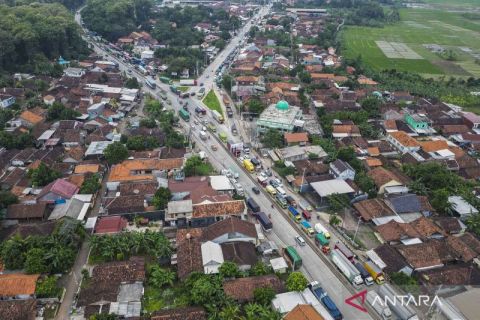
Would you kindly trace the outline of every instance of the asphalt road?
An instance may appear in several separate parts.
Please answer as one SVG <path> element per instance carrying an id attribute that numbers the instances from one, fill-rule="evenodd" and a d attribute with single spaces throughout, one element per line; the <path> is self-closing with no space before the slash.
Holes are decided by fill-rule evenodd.
<path id="1" fill-rule="evenodd" d="M 296 243 L 293 237 L 300 235 L 306 238 L 277 207 L 271 208 L 273 202 L 271 198 L 263 193 L 256 195 L 251 192 L 251 188 L 256 185 L 254 178 L 244 172 L 238 161 L 231 157 L 229 153 L 222 147 L 216 139 L 210 139 L 206 141 L 201 140 L 198 135 L 200 129 L 198 125 L 192 132 L 191 137 L 198 148 L 206 152 L 211 163 L 218 169 L 229 168 L 239 173 L 239 181 L 247 193 L 254 198 L 264 211 L 271 214 L 271 219 L 274 227 L 271 233 L 266 234 L 267 238 L 273 241 L 280 247 L 291 245 L 295 246 L 302 258 L 303 264 L 301 270 L 309 280 L 318 280 L 323 287 L 340 309 L 346 320 L 354 320 L 373 319 L 370 315 L 360 312 L 343 301 L 354 292 L 363 290 L 363 288 L 355 290 L 350 285 L 345 283 L 346 279 L 336 271 L 322 259 L 314 246 L 309 245 L 300 247 Z M 198 79 L 198 83 L 203 83 L 207 90 L 214 87 L 213 76 L 216 70 L 244 38 L 245 33 L 249 30 L 252 22 L 248 22 L 238 33 L 227 46 L 205 70 L 203 74 Z M 141 80 L 145 81 L 145 76 L 136 71 L 133 66 L 109 54 L 99 45 L 87 39 L 94 47 L 95 52 L 103 56 L 107 56 L 107 59 L 118 63 L 120 71 L 127 72 Z M 177 111 L 181 108 L 178 96 L 171 93 L 167 85 L 157 82 L 157 89 L 152 89 L 146 86 L 142 87 L 144 91 L 159 99 L 159 88 L 164 89 L 168 98 L 173 102 L 171 108 Z M 233 137 L 226 125 L 218 125 L 208 112 L 204 119 L 214 122 L 219 130 L 227 133 L 230 138 L 238 141 L 239 137 Z M 56 319 L 66 319 L 72 301 L 65 301 Z M 193 98 L 182 99 L 188 102 L 190 109 L 200 103 L 197 99 Z M 271 7 L 263 7 L 255 17 L 267 14 Z M 190 131 L 193 121 L 187 124 L 180 120 L 187 132 Z M 213 143 L 220 146 L 217 151 L 212 151 L 210 147 Z M 77 12 L 75 19 L 80 25 L 80 16 Z M 192 119 L 202 120 L 192 113 Z M 75 277 L 71 280 L 76 283 Z M 75 290 L 79 287 L 77 283 Z"/>

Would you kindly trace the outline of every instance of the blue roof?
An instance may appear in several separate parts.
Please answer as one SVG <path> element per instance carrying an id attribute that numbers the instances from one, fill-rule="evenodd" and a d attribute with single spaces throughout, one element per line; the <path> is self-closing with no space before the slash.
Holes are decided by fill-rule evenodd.
<path id="1" fill-rule="evenodd" d="M 389 200 L 395 212 L 399 214 L 401 213 L 405 213 L 420 212 L 422 207 L 417 195 L 413 194 L 405 194 L 407 195 L 403 195 L 396 197 L 390 198 Z"/>

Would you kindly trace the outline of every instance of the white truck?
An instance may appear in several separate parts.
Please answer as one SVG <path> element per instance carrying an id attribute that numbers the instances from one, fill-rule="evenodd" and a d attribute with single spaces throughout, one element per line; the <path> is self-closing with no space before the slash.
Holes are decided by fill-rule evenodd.
<path id="1" fill-rule="evenodd" d="M 331 236 L 328 230 L 320 223 L 316 223 L 314 226 L 315 231 L 318 233 L 324 233 L 322 234 L 326 237 L 324 238 L 330 239 L 331 237 Z"/>
<path id="2" fill-rule="evenodd" d="M 196 84 L 196 80 L 192 79 L 181 79 L 179 82 L 180 86 L 195 86 Z"/>
<path id="3" fill-rule="evenodd" d="M 345 276 L 349 281 L 351 283 L 356 286 L 359 286 L 363 284 L 363 279 L 360 274 L 360 273 L 350 261 L 337 249 L 333 249 L 331 252 L 331 257 L 332 261 L 337 267 Z"/>
<path id="4" fill-rule="evenodd" d="M 367 291 L 366 299 L 367 301 L 373 308 L 384 320 L 388 320 L 392 318 L 392 313 L 388 305 L 381 304 L 380 301 L 383 301 L 377 293 L 376 291 L 372 290 L 368 292 Z"/>

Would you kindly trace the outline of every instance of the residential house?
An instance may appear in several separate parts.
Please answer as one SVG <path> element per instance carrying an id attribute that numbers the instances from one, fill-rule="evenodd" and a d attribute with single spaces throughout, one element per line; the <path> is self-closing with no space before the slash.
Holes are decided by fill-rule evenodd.
<path id="1" fill-rule="evenodd" d="M 324 320 L 324 319 L 319 313 L 312 305 L 308 304 L 299 304 L 295 307 L 282 318 L 285 320 Z"/>
<path id="2" fill-rule="evenodd" d="M 308 133 L 304 132 L 300 132 L 296 133 L 284 133 L 284 139 L 287 146 L 299 145 L 302 146 L 306 145 L 309 141 Z"/>
<path id="3" fill-rule="evenodd" d="M 353 181 L 355 177 L 355 170 L 346 162 L 342 160 L 338 159 L 328 165 L 330 168 L 329 173 L 332 174 L 335 178 L 340 179 L 347 180 L 351 180 Z"/>
<path id="4" fill-rule="evenodd" d="M 155 311 L 152 315 L 150 319 L 153 320 L 207 320 L 207 314 L 205 310 L 201 307 L 183 307 L 181 308 L 177 308 Z"/>
<path id="5" fill-rule="evenodd" d="M 219 273 L 219 267 L 224 263 L 224 259 L 223 255 L 222 248 L 220 244 L 210 241 L 201 244 L 201 250 L 203 270 L 204 274 L 214 274 Z"/>
<path id="6" fill-rule="evenodd" d="M 48 214 L 47 205 L 45 202 L 37 202 L 39 203 L 30 204 L 26 203 L 14 204 L 8 206 L 6 214 L 5 219 L 12 220 L 16 220 L 20 222 L 25 222 L 40 221 L 45 220 Z"/>
<path id="7" fill-rule="evenodd" d="M 424 114 L 416 114 L 408 112 L 405 112 L 404 120 L 412 130 L 416 132 L 418 134 L 427 134 L 432 133 L 433 129 L 431 127 L 431 120 Z"/>
<path id="8" fill-rule="evenodd" d="M 378 167 L 366 173 L 374 182 L 377 188 L 379 194 L 383 194 L 386 187 L 395 186 L 404 186 L 404 178 L 399 176 L 395 173 L 382 167 Z"/>
<path id="9" fill-rule="evenodd" d="M 135 194 L 133 195 L 124 195 L 118 196 L 111 198 L 104 198 L 101 210 L 106 214 L 112 215 L 130 213 L 135 213 L 144 212 L 147 206 L 144 195 Z"/>
<path id="10" fill-rule="evenodd" d="M 4 94 L 0 93 L 0 107 L 3 108 L 7 108 L 15 104 L 16 100 L 14 96 L 8 94 Z"/>
<path id="11" fill-rule="evenodd" d="M 381 218 L 387 222 L 398 216 L 394 212 L 382 199 L 375 198 L 373 199 L 369 199 L 356 202 L 353 205 L 356 210 L 363 220 L 368 222 L 377 219 L 377 220 Z M 381 224 L 380 222 L 376 224 Z"/>
<path id="12" fill-rule="evenodd" d="M 25 110 L 20 114 L 19 119 L 22 125 L 27 127 L 30 128 L 34 126 L 43 121 L 44 121 L 44 118 L 40 115 L 29 110 Z"/>
<path id="13" fill-rule="evenodd" d="M 293 161 L 307 160 L 312 154 L 316 156 L 316 158 L 326 158 L 327 154 L 322 147 L 314 145 L 306 146 L 293 145 L 293 146 L 286 147 L 281 149 L 275 149 L 275 152 L 280 159 L 284 161 L 295 162 Z"/>
<path id="14" fill-rule="evenodd" d="M 423 214 L 424 215 L 430 215 L 433 210 L 427 200 L 415 194 L 401 194 L 388 197 L 385 202 L 393 211 L 402 216 L 402 219 L 412 221 Z M 414 218 L 407 218 L 405 214 L 409 214 Z"/>
<path id="15" fill-rule="evenodd" d="M 380 262 L 383 271 L 389 274 L 395 272 L 402 272 L 408 275 L 412 274 L 413 270 L 408 264 L 405 259 L 398 251 L 395 247 L 388 244 L 382 244 L 373 250 L 373 252 L 376 256 L 376 262 Z"/>
<path id="16" fill-rule="evenodd" d="M 1 300 L 7 300 L 14 299 L 23 300 L 33 298 L 35 294 L 36 286 L 39 274 L 34 274 L 30 275 L 18 273 L 11 273 L 7 274 L 0 274 L 0 296 Z"/>
<path id="17" fill-rule="evenodd" d="M 357 125 L 351 124 L 334 124 L 332 134 L 333 138 L 337 138 L 352 137 L 361 137 L 360 130 Z"/>
<path id="18" fill-rule="evenodd" d="M 246 208 L 244 200 L 229 200 L 227 201 L 223 201 L 215 202 L 205 201 L 205 202 L 193 205 L 192 218 L 189 223 L 192 227 L 207 226 L 213 223 L 224 219 L 231 216 L 235 216 L 245 220 L 246 214 Z"/>
<path id="19" fill-rule="evenodd" d="M 93 315 L 102 312 L 115 313 L 125 318 L 140 317 L 141 305 L 140 299 L 143 293 L 143 283 L 145 280 L 145 261 L 143 257 L 132 257 L 128 260 L 103 263 L 95 266 L 91 273 L 89 282 L 81 288 L 76 305 L 78 309 L 83 310 L 84 317 L 88 319 Z"/>
<path id="20" fill-rule="evenodd" d="M 286 291 L 282 281 L 275 275 L 262 275 L 264 276 L 259 276 L 240 278 L 231 280 L 227 280 L 223 282 L 223 289 L 227 297 L 229 297 L 238 302 L 242 303 L 254 300 L 254 291 L 259 288 L 264 288 L 268 287 L 273 289 L 277 294 Z"/>
<path id="21" fill-rule="evenodd" d="M 451 236 L 447 237 L 445 241 L 449 248 L 449 251 L 455 255 L 456 259 L 465 262 L 469 262 L 476 258 L 480 257 L 480 241 L 474 236 L 470 233 L 467 232 L 459 236 Z"/>
<path id="22" fill-rule="evenodd" d="M 389 243 L 391 245 L 402 243 L 408 245 L 416 243 L 421 243 L 420 235 L 413 226 L 407 223 L 400 223 L 392 219 L 391 221 L 381 225 L 377 226 L 376 229 L 379 233 L 385 242 Z"/>
<path id="23" fill-rule="evenodd" d="M 36 318 L 37 310 L 37 299 L 28 299 L 26 300 L 0 300 L 0 319 L 19 320 L 34 320 L 38 318 Z"/>
<path id="24" fill-rule="evenodd" d="M 464 199 L 460 196 L 451 196 L 448 198 L 448 202 L 452 205 L 452 211 L 459 216 L 461 220 L 464 220 L 473 214 L 477 214 L 478 210 L 470 204 Z"/>
<path id="25" fill-rule="evenodd" d="M 152 180 L 157 175 L 179 169 L 183 166 L 183 158 L 178 158 L 176 159 L 152 159 L 130 160 L 126 160 L 113 166 L 110 171 L 107 186 L 110 189 L 118 187 L 119 183 L 123 181 L 145 181 Z"/>
<path id="26" fill-rule="evenodd" d="M 257 256 L 255 246 L 252 242 L 228 242 L 221 244 L 222 251 L 224 260 L 234 262 L 238 266 L 241 271 L 247 271 L 251 269 L 257 262 Z"/>
<path id="27" fill-rule="evenodd" d="M 438 226 L 448 234 L 452 235 L 456 234 L 460 234 L 464 233 L 466 229 L 466 225 L 459 219 L 455 217 L 438 217 L 434 219 L 434 221 Z"/>
<path id="28" fill-rule="evenodd" d="M 477 115 L 471 112 L 462 112 L 461 115 L 463 119 L 465 125 L 466 125 L 476 133 L 479 133 L 480 131 L 480 116 Z"/>
<path id="29" fill-rule="evenodd" d="M 459 289 L 463 291 L 465 286 L 474 285 L 480 285 L 480 271 L 467 264 L 455 264 L 436 269 L 422 271 L 418 273 L 420 282 L 429 289 L 431 288 L 436 294 L 440 294 L 444 292 L 454 291 L 455 289 Z"/>
<path id="30" fill-rule="evenodd" d="M 203 241 L 211 241 L 216 243 L 221 244 L 232 242 L 246 242 L 254 244 L 258 244 L 258 238 L 256 229 L 255 224 L 245 220 L 242 220 L 236 217 L 228 217 L 228 218 L 210 225 L 203 230 Z"/>
<path id="31" fill-rule="evenodd" d="M 418 151 L 420 148 L 420 144 L 413 138 L 403 131 L 397 131 L 395 132 L 390 132 L 387 136 L 387 141 L 389 142 L 397 149 L 402 153 L 413 152 Z"/>
<path id="32" fill-rule="evenodd" d="M 38 196 L 37 201 L 41 202 L 43 201 L 49 203 L 55 203 L 55 202 L 72 198 L 79 190 L 79 189 L 75 184 L 71 183 L 64 179 L 58 179 L 45 186 L 42 190 Z"/>
<path id="33" fill-rule="evenodd" d="M 188 229 L 177 229 L 176 237 L 177 255 L 177 272 L 179 279 L 184 280 L 190 274 L 193 272 L 203 272 L 203 265 L 201 247 L 202 236 L 203 230 L 200 228 L 190 228 Z"/>
<path id="34" fill-rule="evenodd" d="M 128 221 L 124 218 L 120 216 L 109 216 L 105 217 L 99 217 L 95 225 L 94 233 L 97 234 L 107 234 L 118 233 L 124 230 L 128 224 Z"/>
<path id="35" fill-rule="evenodd" d="M 398 247 L 398 251 L 405 259 L 408 264 L 416 271 L 426 270 L 430 269 L 439 268 L 443 266 L 447 263 L 456 259 L 450 252 L 445 242 L 434 240 L 430 241 L 421 243 Z"/>

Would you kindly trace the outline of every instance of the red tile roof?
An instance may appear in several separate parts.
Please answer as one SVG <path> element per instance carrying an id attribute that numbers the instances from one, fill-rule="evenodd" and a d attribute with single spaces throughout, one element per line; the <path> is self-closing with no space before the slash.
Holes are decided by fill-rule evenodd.
<path id="1" fill-rule="evenodd" d="M 14 274 L 0 274 L 0 297 L 14 297 L 18 295 L 32 295 L 35 293 L 36 285 L 39 276 L 38 274 L 30 275 L 16 273 Z"/>
<path id="2" fill-rule="evenodd" d="M 117 233 L 121 231 L 127 226 L 128 222 L 126 219 L 120 216 L 106 216 L 108 217 L 103 217 L 99 218 L 95 226 L 95 233 L 99 234 L 110 233 Z"/>

